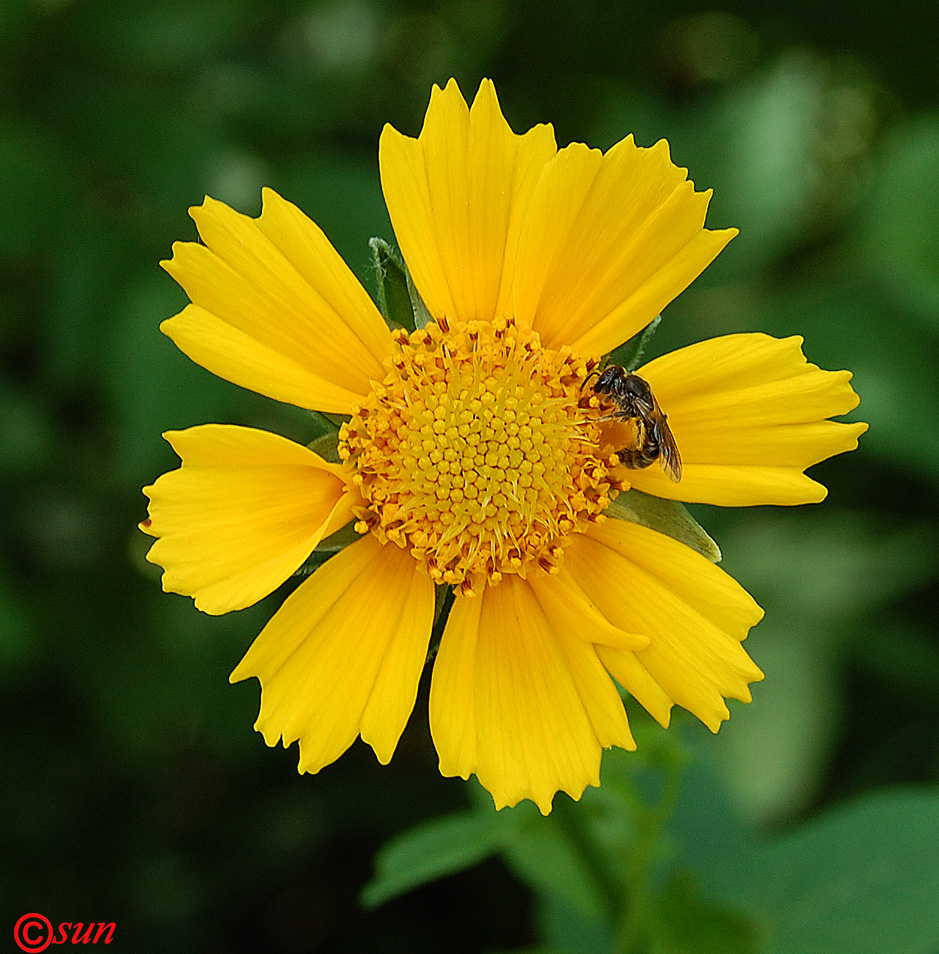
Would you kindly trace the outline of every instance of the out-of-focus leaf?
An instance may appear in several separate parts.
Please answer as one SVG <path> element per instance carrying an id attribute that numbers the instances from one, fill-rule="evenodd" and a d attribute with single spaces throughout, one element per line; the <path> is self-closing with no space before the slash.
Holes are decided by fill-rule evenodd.
<path id="1" fill-rule="evenodd" d="M 936 530 L 929 526 L 899 526 L 876 522 L 861 514 L 835 510 L 829 506 L 821 511 L 805 510 L 782 521 L 763 516 L 740 518 L 734 529 L 724 531 L 725 550 L 733 553 L 738 566 L 746 568 L 746 584 L 764 605 L 792 625 L 827 630 L 833 624 L 858 617 L 937 577 L 939 570 L 935 557 L 939 543 Z"/>
<path id="2" fill-rule="evenodd" d="M 422 885 L 473 866 L 496 852 L 501 845 L 504 829 L 499 815 L 476 811 L 434 819 L 404 833 L 386 844 L 377 855 L 375 875 L 362 892 L 362 903 L 367 907 L 374 907 Z"/>
<path id="3" fill-rule="evenodd" d="M 745 707 L 732 704 L 732 718 L 720 733 L 719 744 L 714 747 L 714 758 L 745 813 L 751 819 L 773 819 L 796 812 L 813 797 L 827 765 L 841 725 L 844 701 L 839 678 L 839 657 L 828 630 L 790 625 L 790 620 L 771 614 L 753 633 L 746 646 L 767 677 L 752 688 L 754 703 Z"/>
<path id="4" fill-rule="evenodd" d="M 864 216 L 861 234 L 868 262 L 885 279 L 894 295 L 906 305 L 910 305 L 930 323 L 933 329 L 939 329 L 939 189 L 939 114 L 932 112 L 897 130 L 884 150 L 872 196 Z"/>
<path id="5" fill-rule="evenodd" d="M 582 838 L 568 838 L 555 817 L 542 818 L 533 816 L 528 824 L 518 826 L 505 846 L 504 857 L 517 876 L 538 894 L 558 900 L 588 921 L 602 920 L 608 913 L 608 903 L 593 871 L 580 851 L 591 838 L 590 831 Z M 554 811 L 566 811 L 566 807 Z"/>
<path id="6" fill-rule="evenodd" d="M 696 883 L 688 875 L 679 875 L 670 880 L 656 899 L 650 918 L 652 938 L 649 949 L 651 954 L 758 954 L 761 948 L 756 926 L 739 913 L 704 897 Z"/>
<path id="7" fill-rule="evenodd" d="M 752 818 L 778 818 L 799 809 L 814 795 L 842 723 L 844 702 L 839 674 L 845 643 L 864 631 L 863 622 L 879 609 L 939 574 L 933 555 L 939 543 L 930 528 L 891 528 L 875 525 L 861 515 L 829 511 L 804 511 L 779 520 L 764 516 L 736 517 L 736 525 L 722 533 L 725 550 L 741 569 L 741 579 L 767 611 L 767 617 L 752 633 L 746 647 L 767 676 L 765 681 L 753 687 L 754 705 L 739 709 L 722 732 L 718 758 L 727 782 Z"/>
<path id="8" fill-rule="evenodd" d="M 613 951 L 613 930 L 610 922 L 586 916 L 554 895 L 536 895 L 535 913 L 540 935 L 545 939 L 545 954 L 606 954 Z"/>
<path id="9" fill-rule="evenodd" d="M 881 680 L 894 687 L 908 700 L 916 700 L 926 704 L 934 703 L 939 682 L 939 648 L 933 630 L 890 617 L 862 633 L 854 646 L 857 664 L 875 673 Z"/>
<path id="10" fill-rule="evenodd" d="M 883 954 L 886 950 L 914 954 L 934 954 L 939 941 L 939 797 L 934 793 L 907 791 L 874 795 L 832 812 L 770 846 L 763 859 L 764 878 L 749 887 L 751 895 L 772 906 L 774 926 L 767 954 Z"/>
<path id="11" fill-rule="evenodd" d="M 696 871 L 706 895 L 732 905 L 759 920 L 766 954 L 882 954 L 886 951 L 908 954 L 933 954 L 939 944 L 939 813 L 939 795 L 922 789 L 875 793 L 838 808 L 783 835 L 767 840 L 740 826 L 725 798 L 706 773 L 690 773 L 672 827 L 679 855 Z"/>

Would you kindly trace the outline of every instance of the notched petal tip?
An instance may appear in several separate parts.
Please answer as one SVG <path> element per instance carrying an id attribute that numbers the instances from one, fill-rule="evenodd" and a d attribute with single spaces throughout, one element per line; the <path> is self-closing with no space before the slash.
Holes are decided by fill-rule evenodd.
<path id="1" fill-rule="evenodd" d="M 587 353 L 610 351 L 640 331 L 714 260 L 736 232 L 708 230 L 704 226 L 710 192 L 697 193 L 686 169 L 673 165 L 664 139 L 651 148 L 638 147 L 629 136 L 603 155 L 581 144 L 570 144 L 545 166 L 528 213 L 520 247 L 515 293 L 516 312 L 542 334 L 542 340 L 553 348 L 565 343 Z"/>
<path id="2" fill-rule="evenodd" d="M 850 371 L 826 371 L 805 359 L 802 336 L 796 335 L 781 339 L 756 332 L 712 338 L 662 356 L 636 371 L 650 383 L 663 410 L 669 415 L 669 424 L 681 452 L 684 468 L 681 484 L 670 485 L 655 468 L 634 472 L 633 486 L 658 497 L 726 506 L 789 505 L 821 502 L 827 491 L 803 471 L 830 457 L 855 449 L 866 424 L 831 420 L 857 408 L 860 399 L 851 386 Z"/>
<path id="3" fill-rule="evenodd" d="M 267 595 L 294 573 L 326 534 L 351 518 L 352 495 L 342 469 L 323 460 L 311 450 L 270 432 L 230 425 L 205 425 L 164 434 L 182 462 L 180 467 L 163 475 L 143 492 L 149 497 L 149 526 L 141 529 L 157 538 L 147 555 L 148 561 L 163 567 L 163 590 L 193 597 L 199 610 L 215 615 L 246 607 Z"/>
<path id="4" fill-rule="evenodd" d="M 267 625 L 230 676 L 232 682 L 256 675 L 262 684 L 261 709 L 257 726 L 268 742 L 282 738 L 285 746 L 300 740 L 299 771 L 314 773 L 338 758 L 360 734 L 383 764 L 390 760 L 414 704 L 433 619 L 434 592 L 430 577 L 418 575 L 410 555 L 392 546 L 384 548 L 369 536 L 341 551 L 292 593 Z"/>
<path id="5" fill-rule="evenodd" d="M 475 776 L 492 795 L 496 808 L 511 806 L 527 798 L 536 803 L 543 814 L 549 814 L 556 793 L 565 792 L 577 800 L 588 785 L 598 785 L 602 749 L 612 746 L 635 748 L 620 695 L 591 642 L 571 633 L 572 615 L 549 595 L 552 587 L 544 580 L 537 593 L 531 581 L 508 576 L 476 597 L 456 599 L 436 657 L 431 686 L 431 728 L 443 775 Z"/>
<path id="6" fill-rule="evenodd" d="M 511 310 L 511 282 L 516 263 L 518 238 L 530 195 L 545 162 L 556 152 L 553 135 L 547 127 L 537 127 L 520 136 L 514 133 L 502 114 L 493 83 L 482 82 L 470 108 L 454 80 L 442 90 L 434 87 L 419 137 L 404 136 L 386 125 L 378 148 L 382 188 L 397 240 L 416 287 L 431 314 L 488 321 Z"/>

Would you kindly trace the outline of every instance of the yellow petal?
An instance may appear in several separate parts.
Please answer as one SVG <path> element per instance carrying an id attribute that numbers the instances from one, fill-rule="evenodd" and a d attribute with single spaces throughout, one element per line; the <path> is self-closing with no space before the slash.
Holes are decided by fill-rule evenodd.
<path id="1" fill-rule="evenodd" d="M 210 198 L 190 212 L 206 245 L 175 242 L 173 258 L 162 266 L 183 286 L 195 306 L 162 324 L 163 331 L 188 355 L 217 375 L 276 399 L 328 412 L 349 413 L 357 398 L 369 393 L 370 383 L 383 377 L 382 360 L 391 350 L 391 336 L 371 299 L 318 227 L 299 210 L 268 188 L 263 191 L 263 213 L 256 221 Z"/>
<path id="2" fill-rule="evenodd" d="M 802 472 L 828 457 L 854 449 L 867 424 L 825 420 L 852 410 L 860 400 L 850 385 L 850 371 L 829 372 L 807 362 L 801 350 L 802 337 L 779 339 L 763 334 L 735 334 L 707 340 L 655 359 L 637 372 L 650 383 L 672 431 L 684 463 L 681 483 L 673 483 L 657 465 L 628 472 L 631 485 L 641 490 L 664 498 L 724 505 L 799 504 L 823 500 L 827 490 Z"/>
<path id="3" fill-rule="evenodd" d="M 232 683 L 255 676 L 262 685 L 260 713 L 256 725 L 268 745 L 300 743 L 299 771 L 315 773 L 338 758 L 360 733 L 384 765 L 391 758 L 414 704 L 434 617 L 434 586 L 406 550 L 380 544 L 368 535 L 337 554 L 298 587 L 262 631 L 230 677 Z"/>
<path id="4" fill-rule="evenodd" d="M 433 316 L 490 320 L 497 314 L 507 314 L 511 304 L 511 282 L 522 216 L 541 168 L 556 151 L 552 127 L 540 124 L 522 136 L 515 135 L 503 118 L 492 82 L 483 80 L 470 110 L 454 79 L 442 90 L 434 86 L 421 134 L 416 140 L 386 126 L 381 136 L 379 154 L 382 186 L 395 234 L 416 286 Z"/>
<path id="5" fill-rule="evenodd" d="M 362 394 L 339 386 L 323 378 L 309 367 L 224 320 L 195 305 L 189 305 L 181 313 L 161 323 L 160 329 L 193 361 L 222 378 L 281 402 L 329 412 L 347 413 L 362 400 Z"/>
<path id="6" fill-rule="evenodd" d="M 556 628 L 577 637 L 590 644 L 611 646 L 631 650 L 644 649 L 648 644 L 648 638 L 638 634 L 625 632 L 612 625 L 600 612 L 596 605 L 570 574 L 562 572 L 555 575 L 530 579 L 529 584 L 546 615 L 550 617 Z"/>
<path id="7" fill-rule="evenodd" d="M 512 575 L 476 597 L 456 597 L 435 662 L 430 697 L 431 729 L 440 758 L 441 774 L 467 777 L 474 772 L 493 796 L 497 809 L 530 797 L 546 815 L 557 792 L 562 790 L 577 800 L 588 785 L 598 785 L 602 747 L 635 748 L 621 701 L 592 644 L 568 631 L 569 615 L 556 613 L 556 602 L 544 598 L 551 581 L 538 586 Z"/>
<path id="8" fill-rule="evenodd" d="M 343 478 L 341 468 L 300 445 L 267 431 L 228 425 L 206 425 L 164 434 L 182 460 L 181 467 L 164 475 L 143 491 L 150 498 L 149 519 L 140 528 L 157 539 L 148 553 L 148 560 L 164 567 L 163 590 L 193 596 L 198 609 L 217 615 L 251 605 L 274 590 L 294 572 L 324 538 L 352 519 L 351 507 L 361 502 L 357 491 Z"/>
<path id="9" fill-rule="evenodd" d="M 570 144 L 545 166 L 532 197 L 521 235 L 514 293 L 515 317 L 538 330 L 547 348 L 567 344 L 584 353 L 602 353 L 615 347 L 641 330 L 706 268 L 738 230 L 709 231 L 703 228 L 711 192 L 696 193 L 686 170 L 673 165 L 664 139 L 649 149 L 636 147 L 631 135 L 604 154 L 578 143 Z"/>
<path id="10" fill-rule="evenodd" d="M 666 725 L 671 701 L 691 711 L 714 732 L 729 715 L 724 698 L 750 700 L 748 684 L 763 677 L 739 643 L 764 614 L 754 601 L 731 577 L 698 553 L 664 535 L 635 524 L 610 519 L 575 539 L 565 552 L 565 568 L 615 627 L 648 636 L 649 646 L 634 652 L 612 647 L 601 647 L 600 658 L 619 682 L 658 720 Z"/>

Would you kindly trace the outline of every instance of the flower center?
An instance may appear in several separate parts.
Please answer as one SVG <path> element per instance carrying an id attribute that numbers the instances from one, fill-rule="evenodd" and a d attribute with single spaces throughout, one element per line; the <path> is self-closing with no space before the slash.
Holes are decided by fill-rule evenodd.
<path id="1" fill-rule="evenodd" d="M 567 349 L 543 349 L 537 333 L 517 329 L 513 321 L 454 323 L 441 319 L 412 334 L 397 330 L 388 373 L 340 430 L 339 454 L 357 468 L 355 480 L 368 506 L 357 514 L 356 530 L 409 549 L 437 583 L 457 584 L 469 596 L 483 583 L 496 584 L 504 574 L 556 570 L 569 535 L 603 519 L 602 512 L 623 486 L 611 472 L 618 463 L 609 445 L 601 449 L 601 428 L 581 388 L 588 362 Z"/>

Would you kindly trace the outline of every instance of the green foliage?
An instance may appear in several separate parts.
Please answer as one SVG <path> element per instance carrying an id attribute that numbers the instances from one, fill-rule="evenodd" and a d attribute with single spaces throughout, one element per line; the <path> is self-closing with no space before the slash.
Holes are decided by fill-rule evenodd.
<path id="1" fill-rule="evenodd" d="M 707 892 L 731 900 L 760 926 L 763 940 L 759 949 L 767 954 L 859 954 L 888 951 L 930 954 L 939 944 L 939 859 L 935 847 L 939 832 L 939 794 L 912 790 L 893 790 L 870 794 L 823 814 L 807 824 L 768 839 L 741 832 L 735 837 L 702 838 L 696 830 L 701 825 L 700 796 L 680 807 L 676 824 L 684 836 L 684 858 L 693 866 Z M 715 797 L 714 814 L 730 812 L 730 806 Z"/>
<path id="2" fill-rule="evenodd" d="M 646 845 L 645 806 L 614 801 L 602 791 L 587 793 L 581 806 L 560 805 L 545 819 L 527 806 L 495 814 L 483 803 L 475 811 L 432 820 L 395 838 L 378 855 L 375 875 L 362 896 L 368 905 L 380 904 L 403 893 L 476 864 L 497 853 L 543 902 L 552 950 L 664 954 L 870 954 L 886 951 L 928 954 L 939 944 L 939 795 L 915 791 L 892 791 L 873 794 L 826 813 L 805 826 L 771 837 L 729 827 L 734 810 L 710 780 L 696 773 L 670 822 L 670 851 L 656 843 L 652 867 L 635 866 Z M 643 779 L 621 765 L 616 766 L 624 782 L 640 789 Z M 611 828 L 611 819 L 623 812 L 633 824 Z M 704 825 L 716 820 L 716 831 Z"/>
<path id="3" fill-rule="evenodd" d="M 368 242 L 373 256 L 376 283 L 377 301 L 382 314 L 392 327 L 400 327 L 412 332 L 415 328 L 415 317 L 411 302 L 410 291 L 410 282 L 406 268 L 399 252 L 393 245 L 378 237 L 374 237 Z"/>
<path id="4" fill-rule="evenodd" d="M 500 849 L 503 839 L 501 817 L 492 812 L 477 811 L 435 818 L 418 826 L 385 845 L 375 859 L 376 875 L 362 893 L 363 904 L 374 907 L 415 888 L 475 865 Z"/>

